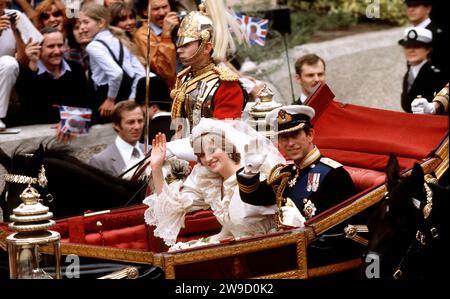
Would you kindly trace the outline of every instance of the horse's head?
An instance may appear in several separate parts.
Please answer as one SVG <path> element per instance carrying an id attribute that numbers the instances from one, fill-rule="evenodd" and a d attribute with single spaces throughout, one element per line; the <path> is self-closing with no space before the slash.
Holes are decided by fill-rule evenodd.
<path id="1" fill-rule="evenodd" d="M 45 195 L 50 194 L 47 192 L 47 179 L 45 174 L 44 161 L 44 148 L 41 144 L 38 149 L 31 151 L 21 147 L 16 149 L 11 157 L 7 156 L 3 151 L 0 154 L 2 164 L 8 173 L 5 177 L 6 184 L 4 193 L 6 194 L 2 200 L 2 207 L 4 210 L 5 220 L 9 220 L 9 216 L 14 208 L 16 208 L 21 202 L 20 195 L 27 185 L 32 185 L 40 194 Z M 53 207 L 49 202 L 44 200 L 45 204 L 48 204 L 51 209 Z"/>
<path id="2" fill-rule="evenodd" d="M 409 254 L 411 246 L 415 241 L 420 242 L 420 237 L 416 238 L 417 231 L 426 226 L 427 221 L 431 223 L 430 218 L 438 219 L 439 212 L 436 208 L 444 202 L 432 195 L 435 189 L 442 197 L 442 192 L 440 187 L 434 184 L 429 184 L 425 181 L 423 168 L 417 163 L 414 164 L 410 175 L 401 175 L 399 171 L 399 165 L 396 157 L 391 154 L 388 162 L 386 183 L 387 191 L 385 197 L 380 206 L 374 213 L 369 220 L 368 226 L 371 233 L 371 237 L 368 248 L 369 251 L 376 254 L 380 257 L 381 273 L 390 278 L 404 256 Z"/>
<path id="3" fill-rule="evenodd" d="M 16 151 L 11 160 L 11 166 L 8 170 L 9 177 L 6 215 L 10 215 L 13 209 L 21 203 L 20 198 L 21 193 L 28 184 L 24 183 L 25 177 L 33 180 L 33 185 L 40 194 L 44 205 L 48 206 L 56 218 L 82 214 L 87 211 L 95 211 L 124 206 L 129 202 L 133 203 L 140 202 L 144 193 L 140 192 L 143 182 L 132 182 L 109 175 L 77 159 L 69 148 L 51 143 L 45 146 L 41 145 L 34 151 L 27 153 Z"/>

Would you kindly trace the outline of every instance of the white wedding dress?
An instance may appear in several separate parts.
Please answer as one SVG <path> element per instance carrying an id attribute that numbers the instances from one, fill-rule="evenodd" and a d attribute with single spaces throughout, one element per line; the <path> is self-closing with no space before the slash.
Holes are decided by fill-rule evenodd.
<path id="1" fill-rule="evenodd" d="M 144 215 L 147 224 L 155 226 L 154 234 L 164 240 L 167 245 L 175 245 L 180 229 L 184 227 L 184 220 L 186 213 L 202 209 L 211 209 L 218 221 L 223 226 L 220 233 L 209 238 L 208 242 L 212 243 L 225 238 L 251 236 L 262 234 L 275 230 L 274 215 L 276 211 L 276 206 L 255 206 L 244 203 L 240 198 L 235 174 L 224 181 L 219 175 L 211 172 L 204 166 L 197 164 L 192 170 L 185 182 L 177 181 L 169 185 L 165 182 L 160 195 L 153 194 L 142 201 L 149 206 Z"/>

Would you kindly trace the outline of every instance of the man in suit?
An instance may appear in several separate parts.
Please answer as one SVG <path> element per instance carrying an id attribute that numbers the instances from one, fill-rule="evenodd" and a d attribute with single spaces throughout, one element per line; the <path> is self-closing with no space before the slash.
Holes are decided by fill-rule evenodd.
<path id="1" fill-rule="evenodd" d="M 110 145 L 103 151 L 95 155 L 90 159 L 89 164 L 104 171 L 105 172 L 115 176 L 118 176 L 137 163 L 144 157 L 142 144 L 138 143 L 142 134 L 144 123 L 144 114 L 140 105 L 133 101 L 123 101 L 116 104 L 112 114 L 112 125 L 118 136 L 116 138 L 114 143 Z"/>
<path id="2" fill-rule="evenodd" d="M 167 141 L 171 139 L 175 132 L 171 127 L 171 112 L 172 101 L 170 97 L 169 88 L 163 79 L 157 76 L 151 76 L 150 79 L 149 94 L 148 111 L 147 109 L 149 123 L 148 140 L 150 144 L 156 135 L 159 132 L 166 134 Z M 145 80 L 140 80 L 138 83 L 135 101 L 141 105 L 143 110 L 145 108 L 145 99 L 146 89 Z M 143 141 L 143 136 L 140 140 Z"/>
<path id="3" fill-rule="evenodd" d="M 401 96 L 401 104 L 403 109 L 407 112 L 412 112 L 411 108 L 411 104 L 416 97 L 420 96 L 429 100 L 430 102 L 434 97 L 434 93 L 439 91 L 445 86 L 445 80 L 440 70 L 438 69 L 428 61 L 428 57 L 432 50 L 432 32 L 427 29 L 419 27 L 411 27 L 405 29 L 404 36 L 398 43 L 404 48 L 404 52 L 408 65 L 408 69 L 403 80 L 403 90 Z"/>

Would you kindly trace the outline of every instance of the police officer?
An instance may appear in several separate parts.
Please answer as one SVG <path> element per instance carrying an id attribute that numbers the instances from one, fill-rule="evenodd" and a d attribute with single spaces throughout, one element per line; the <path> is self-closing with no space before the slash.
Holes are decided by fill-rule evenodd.
<path id="1" fill-rule="evenodd" d="M 306 220 L 328 209 L 355 194 L 356 189 L 349 174 L 340 163 L 323 156 L 313 142 L 315 132 L 311 120 L 314 116 L 315 112 L 313 108 L 302 105 L 291 105 L 278 108 L 267 114 L 266 122 L 275 128 L 275 133 L 277 134 L 279 147 L 294 164 L 278 165 L 273 168 L 267 180 L 260 182 L 259 169 L 265 155 L 256 149 L 253 155 L 249 154 L 249 148 L 247 147 L 245 162 L 245 167 L 239 170 L 237 174 L 241 198 L 244 202 L 255 205 L 271 205 L 276 203 L 279 207 L 277 220 L 279 227 L 301 227 Z"/>
<path id="2" fill-rule="evenodd" d="M 403 109 L 407 112 L 411 112 L 411 104 L 416 97 L 420 95 L 422 97 L 430 100 L 434 98 L 434 93 L 442 89 L 445 84 L 445 80 L 440 70 L 433 65 L 427 60 L 432 50 L 432 32 L 427 29 L 419 27 L 411 27 L 405 29 L 403 38 L 398 43 L 404 48 L 404 52 L 408 65 L 408 69 L 403 80 L 403 88 L 401 96 L 401 104 Z"/>

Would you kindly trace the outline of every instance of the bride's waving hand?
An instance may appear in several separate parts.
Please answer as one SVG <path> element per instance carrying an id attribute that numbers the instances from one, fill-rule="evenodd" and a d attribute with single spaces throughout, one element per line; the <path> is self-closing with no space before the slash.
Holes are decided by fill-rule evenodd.
<path id="1" fill-rule="evenodd" d="M 158 195 L 162 192 L 164 181 L 164 176 L 162 171 L 162 167 L 166 158 L 166 139 L 165 134 L 158 133 L 152 141 L 151 165 L 153 180 L 155 186 L 155 190 Z"/>

